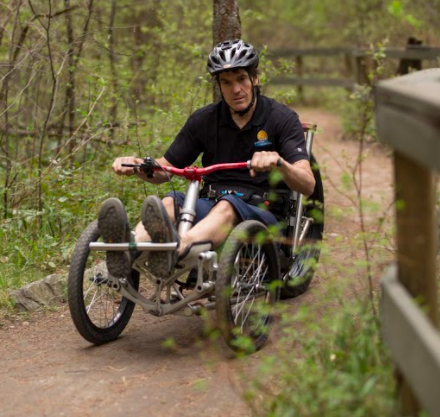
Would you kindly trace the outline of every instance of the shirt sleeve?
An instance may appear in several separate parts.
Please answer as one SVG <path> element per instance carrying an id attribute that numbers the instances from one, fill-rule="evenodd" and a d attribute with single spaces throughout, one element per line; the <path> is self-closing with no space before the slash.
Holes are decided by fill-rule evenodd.
<path id="1" fill-rule="evenodd" d="M 285 122 L 280 126 L 281 130 L 278 142 L 279 152 L 280 156 L 288 162 L 292 164 L 300 160 L 309 160 L 309 157 L 307 153 L 304 132 L 301 123 L 297 114 L 293 111 L 285 118 Z"/>
<path id="2" fill-rule="evenodd" d="M 164 156 L 167 161 L 177 168 L 184 168 L 191 165 L 197 158 L 202 151 L 202 148 L 199 142 L 193 134 L 197 127 L 196 124 L 196 120 L 191 116 L 177 135 L 175 139 L 166 152 Z"/>

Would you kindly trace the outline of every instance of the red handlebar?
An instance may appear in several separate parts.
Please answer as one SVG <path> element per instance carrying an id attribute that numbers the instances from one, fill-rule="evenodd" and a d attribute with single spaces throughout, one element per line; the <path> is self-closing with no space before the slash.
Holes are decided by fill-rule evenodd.
<path id="1" fill-rule="evenodd" d="M 232 163 L 218 164 L 203 168 L 198 167 L 196 166 L 192 167 L 188 167 L 181 169 L 173 167 L 167 166 L 149 166 L 147 170 L 154 171 L 165 171 L 174 175 L 180 176 L 184 177 L 189 180 L 194 180 L 201 181 L 203 176 L 213 172 L 221 170 L 238 169 L 251 169 L 251 161 L 246 161 L 248 162 Z M 123 164 L 121 166 L 132 167 L 136 170 L 141 170 L 146 168 L 140 164 L 141 165 L 128 164 Z"/>
<path id="2" fill-rule="evenodd" d="M 157 171 L 162 169 L 172 174 L 184 177 L 189 180 L 200 180 L 203 176 L 213 172 L 222 170 L 239 169 L 251 169 L 250 161 L 247 162 L 218 164 L 203 168 L 197 167 L 188 167 L 181 169 L 168 166 L 164 166 L 155 168 L 153 169 Z"/>

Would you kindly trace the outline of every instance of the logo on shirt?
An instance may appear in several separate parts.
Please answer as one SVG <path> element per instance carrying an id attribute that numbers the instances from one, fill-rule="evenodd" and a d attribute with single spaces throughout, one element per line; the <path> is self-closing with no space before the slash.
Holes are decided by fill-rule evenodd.
<path id="1" fill-rule="evenodd" d="M 254 146 L 259 148 L 263 147 L 267 147 L 272 145 L 273 144 L 269 141 L 267 132 L 263 130 L 260 130 L 257 134 L 257 142 L 254 143 Z"/>

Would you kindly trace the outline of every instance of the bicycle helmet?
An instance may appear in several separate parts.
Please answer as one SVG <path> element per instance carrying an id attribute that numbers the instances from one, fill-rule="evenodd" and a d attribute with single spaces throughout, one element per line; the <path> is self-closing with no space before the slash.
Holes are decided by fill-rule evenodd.
<path id="1" fill-rule="evenodd" d="M 259 58 L 256 49 L 250 44 L 246 43 L 241 39 L 225 41 L 216 45 L 208 57 L 207 70 L 213 76 L 217 75 L 221 72 L 241 68 L 246 70 L 251 80 L 252 78 L 250 70 L 258 68 Z M 237 114 L 242 117 L 252 108 L 256 100 L 256 95 L 257 87 L 252 87 L 252 99 L 248 106 L 244 110 L 238 111 L 231 109 Z M 230 107 L 226 101 L 222 95 L 224 102 Z"/>
<path id="2" fill-rule="evenodd" d="M 210 75 L 215 75 L 222 71 L 240 68 L 257 68 L 259 61 L 258 53 L 253 46 L 238 39 L 236 40 L 230 40 L 220 43 L 214 47 L 208 58 L 207 68 Z"/>

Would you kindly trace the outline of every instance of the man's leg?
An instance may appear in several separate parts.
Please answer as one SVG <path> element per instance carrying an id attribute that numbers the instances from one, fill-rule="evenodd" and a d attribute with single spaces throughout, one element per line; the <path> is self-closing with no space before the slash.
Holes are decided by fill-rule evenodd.
<path id="1" fill-rule="evenodd" d="M 179 249 L 179 254 L 181 254 L 187 246 L 196 242 L 209 241 L 213 242 L 213 247 L 218 247 L 226 239 L 230 232 L 239 222 L 240 218 L 231 204 L 227 201 L 220 201 L 214 206 L 205 218 L 200 221 L 186 233 L 182 236 Z M 135 227 L 135 241 L 152 241 L 141 222 Z M 174 224 L 175 219 L 174 206 L 174 202 L 172 197 L 165 197 L 162 201 L 171 220 Z"/>
<path id="2" fill-rule="evenodd" d="M 181 237 L 179 252 L 180 254 L 190 245 L 197 242 L 210 241 L 212 242 L 214 247 L 218 247 L 228 236 L 231 230 L 238 224 L 240 219 L 233 206 L 227 201 L 220 201 L 212 208 L 206 217 L 199 222 Z"/>
<path id="3" fill-rule="evenodd" d="M 147 232 L 142 222 L 139 222 L 136 226 L 134 232 L 136 242 L 147 242 L 151 241 L 151 238 Z M 166 196 L 162 201 L 164 205 L 170 219 L 174 223 L 175 221 L 174 200 L 171 196 Z"/>

